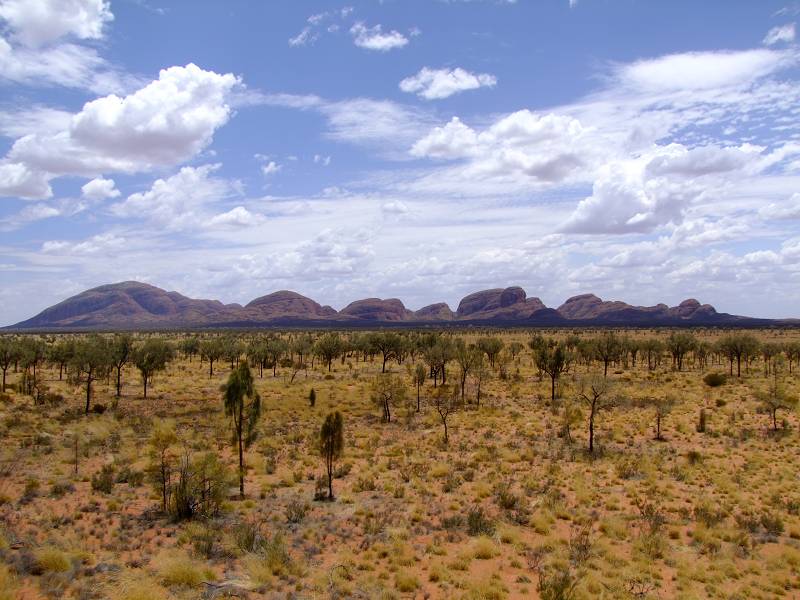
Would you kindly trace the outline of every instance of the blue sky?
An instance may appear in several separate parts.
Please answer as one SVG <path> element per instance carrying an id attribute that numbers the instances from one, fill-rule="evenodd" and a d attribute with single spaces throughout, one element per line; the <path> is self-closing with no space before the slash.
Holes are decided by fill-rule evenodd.
<path id="1" fill-rule="evenodd" d="M 461 296 L 480 289 L 518 284 L 551 307 L 583 292 L 645 305 L 694 297 L 727 312 L 769 317 L 800 316 L 800 87 L 796 30 L 800 5 L 781 1 L 505 0 L 372 0 L 346 3 L 290 1 L 0 0 L 0 324 L 14 323 L 74 293 L 108 282 L 136 279 L 189 295 L 240 303 L 281 288 L 295 290 L 338 308 L 362 296 L 399 297 L 412 309 L 440 300 L 456 305 Z"/>

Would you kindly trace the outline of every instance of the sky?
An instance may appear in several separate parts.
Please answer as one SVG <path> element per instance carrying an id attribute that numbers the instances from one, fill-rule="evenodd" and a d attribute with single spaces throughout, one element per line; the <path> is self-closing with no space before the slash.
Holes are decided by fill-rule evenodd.
<path id="1" fill-rule="evenodd" d="M 483 289 L 518 285 L 553 308 L 580 292 L 646 306 L 695 298 L 725 312 L 761 317 L 800 317 L 800 49 L 797 38 L 800 4 L 785 0 L 368 0 L 343 3 L 296 0 L 0 0 L 0 325 L 12 324 L 86 288 L 133 279 L 192 296 L 240 303 L 287 288 L 339 309 L 357 298 L 398 297 L 411 309 L 446 300 L 454 309 L 465 294 Z"/>

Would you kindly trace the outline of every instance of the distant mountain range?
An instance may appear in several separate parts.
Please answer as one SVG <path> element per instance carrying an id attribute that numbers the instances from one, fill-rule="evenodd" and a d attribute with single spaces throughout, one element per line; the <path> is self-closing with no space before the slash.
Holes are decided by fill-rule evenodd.
<path id="1" fill-rule="evenodd" d="M 416 311 L 408 310 L 400 300 L 371 298 L 355 301 L 339 311 L 291 291 L 279 291 L 257 298 L 246 305 L 222 303 L 216 300 L 194 299 L 144 283 L 129 281 L 94 288 L 67 299 L 7 329 L 48 330 L 95 330 L 303 326 L 336 327 L 456 325 L 535 326 L 747 326 L 796 325 L 798 321 L 749 318 L 717 312 L 713 306 L 689 299 L 672 308 L 664 304 L 647 307 L 633 306 L 620 301 L 604 301 L 592 294 L 573 296 L 556 309 L 546 307 L 539 298 L 529 298 L 521 287 L 498 288 L 476 292 L 463 298 L 454 312 L 446 303 L 431 304 Z"/>

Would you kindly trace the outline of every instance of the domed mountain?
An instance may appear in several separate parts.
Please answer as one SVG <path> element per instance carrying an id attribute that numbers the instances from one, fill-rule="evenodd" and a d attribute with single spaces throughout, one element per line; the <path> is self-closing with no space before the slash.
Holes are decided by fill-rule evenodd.
<path id="1" fill-rule="evenodd" d="M 354 301 L 338 312 L 296 292 L 282 290 L 257 298 L 246 305 L 224 304 L 216 300 L 194 299 L 141 282 L 127 281 L 121 283 L 99 286 L 71 297 L 12 327 L 12 329 L 149 329 L 281 326 L 291 325 L 367 327 L 374 324 L 388 323 L 412 327 L 416 325 L 453 324 L 548 326 L 596 325 L 629 326 L 734 325 L 765 325 L 797 322 L 747 318 L 717 312 L 713 306 L 689 298 L 673 308 L 663 304 L 652 306 L 635 306 L 619 301 L 605 301 L 592 293 L 571 297 L 557 309 L 548 308 L 537 298 L 529 298 L 521 287 L 498 288 L 471 293 L 462 299 L 455 314 L 446 303 L 431 304 L 414 312 L 407 309 L 399 299 L 368 298 Z"/>

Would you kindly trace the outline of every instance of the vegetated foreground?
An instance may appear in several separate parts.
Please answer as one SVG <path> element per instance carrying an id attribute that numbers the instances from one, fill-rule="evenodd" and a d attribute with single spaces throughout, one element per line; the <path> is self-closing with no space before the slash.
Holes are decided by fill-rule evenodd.
<path id="1" fill-rule="evenodd" d="M 774 598 L 800 595 L 800 504 L 797 403 L 800 332 L 792 330 L 738 331 L 497 330 L 460 332 L 321 332 L 23 336 L 0 336 L 0 364 L 5 388 L 0 397 L 0 598 L 97 598 L 128 599 L 255 597 L 296 598 Z"/>

